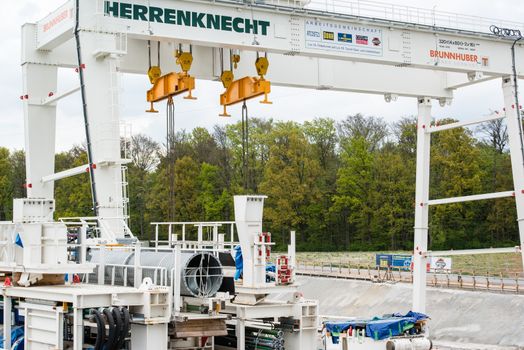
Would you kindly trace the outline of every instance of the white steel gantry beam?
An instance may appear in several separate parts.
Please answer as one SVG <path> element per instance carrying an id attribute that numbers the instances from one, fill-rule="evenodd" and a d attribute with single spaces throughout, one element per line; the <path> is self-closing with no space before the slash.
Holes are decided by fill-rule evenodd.
<path id="1" fill-rule="evenodd" d="M 302 56 L 292 56 L 275 53 L 268 54 L 270 66 L 266 77 L 273 85 L 314 89 L 381 94 L 391 93 L 400 96 L 416 97 L 423 95 L 438 99 L 453 99 L 453 89 L 448 88 L 448 78 L 452 75 L 467 82 L 467 76 L 463 73 L 453 73 L 401 66 L 397 67 L 377 64 Z M 189 73 L 199 79 L 218 81 L 221 74 L 218 48 L 193 45 L 193 63 Z M 120 69 L 121 73 L 145 74 L 148 68 L 148 58 L 147 41 L 127 36 L 126 52 L 120 52 Z M 44 55 L 34 47 L 32 52 L 27 52 L 26 61 L 72 68 L 76 67 L 75 44 L 72 38 Z M 240 50 L 241 61 L 234 72 L 236 77 L 256 74 L 255 65 L 256 53 L 251 50 Z M 163 72 L 180 71 L 172 52 L 179 47 L 170 41 L 161 44 L 161 67 Z M 115 51 L 116 46 L 106 45 L 104 50 Z M 29 27 L 36 31 L 36 26 L 27 24 L 23 27 Z M 114 39 L 106 42 L 116 41 L 116 35 L 112 35 Z M 188 45 L 184 45 L 184 49 L 188 50 Z M 195 92 L 198 93 L 198 81 Z M 49 103 L 46 100 L 38 103 Z M 227 59 L 224 64 L 229 65 Z"/>
<path id="2" fill-rule="evenodd" d="M 181 0 L 174 3 L 169 0 L 153 0 L 141 3 L 125 1 L 80 0 L 82 29 L 113 33 L 124 32 L 130 37 L 143 40 L 175 41 L 199 46 L 232 48 L 283 54 L 366 62 L 394 66 L 407 66 L 442 71 L 467 73 L 471 77 L 484 78 L 511 74 L 511 57 L 501 53 L 510 46 L 511 41 L 480 33 L 444 30 L 437 27 L 413 25 L 396 21 L 375 21 L 371 19 L 298 7 L 292 8 L 268 1 L 263 3 L 225 1 Z M 55 23 L 64 11 L 62 8 L 40 21 L 37 36 L 37 48 L 51 49 L 67 40 L 67 33 L 74 23 L 70 18 L 63 19 L 59 24 L 44 31 L 47 23 Z M 524 51 L 521 45 L 517 45 L 517 54 Z M 519 62 L 518 72 L 523 64 Z M 68 3 L 72 9 L 73 2 Z M 453 81 L 451 86 L 458 83 Z"/>
<path id="3" fill-rule="evenodd" d="M 429 207 L 427 204 L 429 197 L 430 151 L 431 134 L 425 131 L 429 128 L 431 121 L 431 101 L 428 97 L 418 98 L 417 137 L 416 178 L 415 211 L 414 242 L 413 267 L 413 311 L 424 313 L 426 308 L 426 271 L 428 243 L 428 229 Z"/>
<path id="4" fill-rule="evenodd" d="M 503 92 L 507 126 L 513 178 L 517 215 L 517 219 L 520 237 L 520 246 L 524 248 L 524 153 L 523 148 L 522 121 L 519 115 L 520 106 L 516 106 L 515 95 L 515 86 L 513 77 L 504 77 L 502 80 L 502 88 Z M 524 265 L 524 254 L 522 254 L 523 267 Z"/>

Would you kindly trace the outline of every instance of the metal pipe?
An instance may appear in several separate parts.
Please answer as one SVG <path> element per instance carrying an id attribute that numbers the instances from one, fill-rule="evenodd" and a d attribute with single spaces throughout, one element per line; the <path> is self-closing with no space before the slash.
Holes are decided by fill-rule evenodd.
<path id="1" fill-rule="evenodd" d="M 215 295 L 220 288 L 223 278 L 223 270 L 222 265 L 217 257 L 207 252 L 187 253 L 180 253 L 181 268 L 180 279 L 180 295 L 199 297 L 210 297 Z M 134 280 L 134 267 L 135 253 L 130 251 L 105 251 L 105 273 L 104 284 L 111 284 L 111 267 L 115 268 L 114 284 L 124 285 L 126 283 L 132 285 Z M 163 284 L 173 286 L 174 281 L 171 275 L 166 271 L 170 271 L 176 267 L 175 253 L 171 250 L 160 250 L 156 251 L 140 251 L 142 278 L 149 277 L 153 279 L 159 269 L 164 275 Z M 89 261 L 97 264 L 100 260 L 100 250 L 92 250 L 89 255 Z"/>

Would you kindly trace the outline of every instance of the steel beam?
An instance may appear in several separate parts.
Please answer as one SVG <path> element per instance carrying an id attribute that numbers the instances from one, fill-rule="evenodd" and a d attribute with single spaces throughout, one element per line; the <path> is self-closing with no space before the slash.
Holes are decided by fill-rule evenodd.
<path id="1" fill-rule="evenodd" d="M 445 198 L 441 199 L 429 200 L 426 205 L 436 205 L 456 203 L 462 202 L 475 201 L 489 199 L 503 198 L 507 197 L 511 197 L 515 195 L 515 191 L 506 191 L 502 192 L 499 192 L 482 194 L 466 196 L 456 197 Z"/>
<path id="2" fill-rule="evenodd" d="M 78 285 L 37 286 L 28 288 L 22 287 L 11 287 L 5 290 L 5 296 L 12 298 L 24 298 L 45 300 L 71 303 L 73 307 L 82 309 L 107 306 L 141 306 L 144 302 L 143 295 L 144 293 L 135 288 L 127 287 L 100 285 L 80 284 Z"/>
<path id="3" fill-rule="evenodd" d="M 521 253 L 521 248 L 518 246 L 514 247 L 496 248 L 474 249 L 457 250 L 437 251 L 428 251 L 427 256 L 431 257 L 432 256 L 447 256 L 470 255 L 492 254 L 509 253 Z"/>
<path id="4" fill-rule="evenodd" d="M 75 87 L 61 93 L 53 94 L 48 94 L 48 97 L 44 98 L 42 101 L 41 105 L 49 105 L 53 104 L 66 97 L 80 90 L 80 87 Z"/>
<path id="5" fill-rule="evenodd" d="M 81 174 L 86 172 L 89 171 L 89 166 L 90 165 L 86 164 L 70 169 L 66 170 L 53 174 L 42 177 L 41 181 L 45 183 L 54 181 Z"/>
<path id="6" fill-rule="evenodd" d="M 12 298 L 7 296 L 4 288 L 3 299 L 3 334 L 5 335 L 3 341 L 3 349 L 11 349 L 11 338 L 12 312 Z"/>
<path id="7" fill-rule="evenodd" d="M 491 121 L 505 118 L 505 114 L 500 113 L 496 112 L 488 116 L 474 119 L 465 121 L 452 123 L 443 125 L 434 126 L 430 126 L 427 130 L 428 133 L 440 132 L 441 131 L 448 130 L 456 128 L 464 127 L 477 124 Z"/>

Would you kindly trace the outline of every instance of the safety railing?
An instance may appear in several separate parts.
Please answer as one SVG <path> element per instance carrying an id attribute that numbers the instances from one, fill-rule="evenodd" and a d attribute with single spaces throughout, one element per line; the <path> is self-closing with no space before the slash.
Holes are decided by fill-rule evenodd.
<path id="1" fill-rule="evenodd" d="M 117 242 L 117 236 L 112 227 L 120 227 L 123 231 L 123 236 L 129 238 L 134 239 L 135 237 L 126 222 L 125 218 L 117 217 L 112 218 L 90 217 L 65 217 L 57 219 L 68 227 L 86 227 L 90 228 L 94 238 L 97 238 L 112 242 Z"/>
<path id="2" fill-rule="evenodd" d="M 370 19 L 377 19 L 395 22 L 408 23 L 417 25 L 481 33 L 490 33 L 490 26 L 495 25 L 502 27 L 524 30 L 524 23 L 490 18 L 486 17 L 467 15 L 445 11 L 438 10 L 436 6 L 431 9 L 408 6 L 398 5 L 385 2 L 364 0 L 256 0 L 213 0 L 217 2 L 230 2 L 248 5 L 256 5 L 261 6 L 268 5 L 317 11 L 333 14 L 338 14 Z"/>
<path id="3" fill-rule="evenodd" d="M 429 270 L 426 284 L 430 286 L 444 288 L 455 288 L 473 290 L 481 290 L 497 292 L 504 292 L 524 294 L 524 276 L 522 272 L 516 271 L 509 271 L 493 273 L 483 270 L 481 271 L 473 269 L 471 270 L 451 270 L 447 272 L 436 270 Z M 405 283 L 413 283 L 413 277 L 412 273 L 409 269 L 396 267 L 381 268 L 373 265 L 365 264 L 356 264 L 340 261 L 325 261 L 297 260 L 297 275 L 317 277 L 360 280 L 376 282 Z"/>
<path id="4" fill-rule="evenodd" d="M 122 264 L 96 264 L 96 272 L 92 274 L 85 274 L 83 278 L 83 282 L 88 283 L 97 283 L 100 277 L 103 281 L 107 281 L 112 286 L 120 285 L 126 287 L 130 286 L 138 288 L 138 286 L 134 282 L 130 285 L 128 277 L 135 273 L 135 266 Z M 172 286 L 172 282 L 169 282 L 168 275 L 171 276 L 174 269 L 168 271 L 165 267 L 153 266 L 140 266 L 140 270 L 151 272 L 147 274 L 151 276 L 153 284 L 160 286 Z M 120 273 L 121 278 L 117 278 L 117 273 Z M 100 273 L 103 276 L 98 277 Z M 104 269 L 101 268 L 102 265 Z"/>
<path id="5" fill-rule="evenodd" d="M 236 226 L 234 221 L 215 221 L 213 222 L 154 222 L 150 224 L 154 227 L 154 240 L 152 240 L 152 244 L 155 248 L 172 247 L 176 244 L 180 244 L 183 250 L 203 250 L 211 249 L 232 251 L 234 247 L 239 242 L 235 241 L 236 233 Z"/>
<path id="6" fill-rule="evenodd" d="M 441 28 L 456 29 L 467 31 L 483 33 L 490 33 L 489 29 L 491 25 L 495 25 L 512 28 L 520 29 L 524 29 L 524 24 L 516 22 L 496 19 L 478 16 L 467 15 L 444 11 L 440 11 L 435 7 L 432 9 L 398 5 L 384 2 L 372 1 L 323 0 L 312 0 L 307 7 L 308 8 L 337 13 L 341 13 L 359 17 L 377 18 L 395 22 L 401 22 L 421 25 Z"/>

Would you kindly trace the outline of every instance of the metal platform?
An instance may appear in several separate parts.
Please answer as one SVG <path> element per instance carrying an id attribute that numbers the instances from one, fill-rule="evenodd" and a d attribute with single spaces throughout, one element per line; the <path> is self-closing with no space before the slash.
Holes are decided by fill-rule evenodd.
<path id="1" fill-rule="evenodd" d="M 71 303 L 73 307 L 79 309 L 105 306 L 118 305 L 134 306 L 143 305 L 143 292 L 136 288 L 128 287 L 85 284 L 74 284 L 70 285 L 40 286 L 28 287 L 2 287 L 2 295 L 12 298 L 24 298 Z"/>

